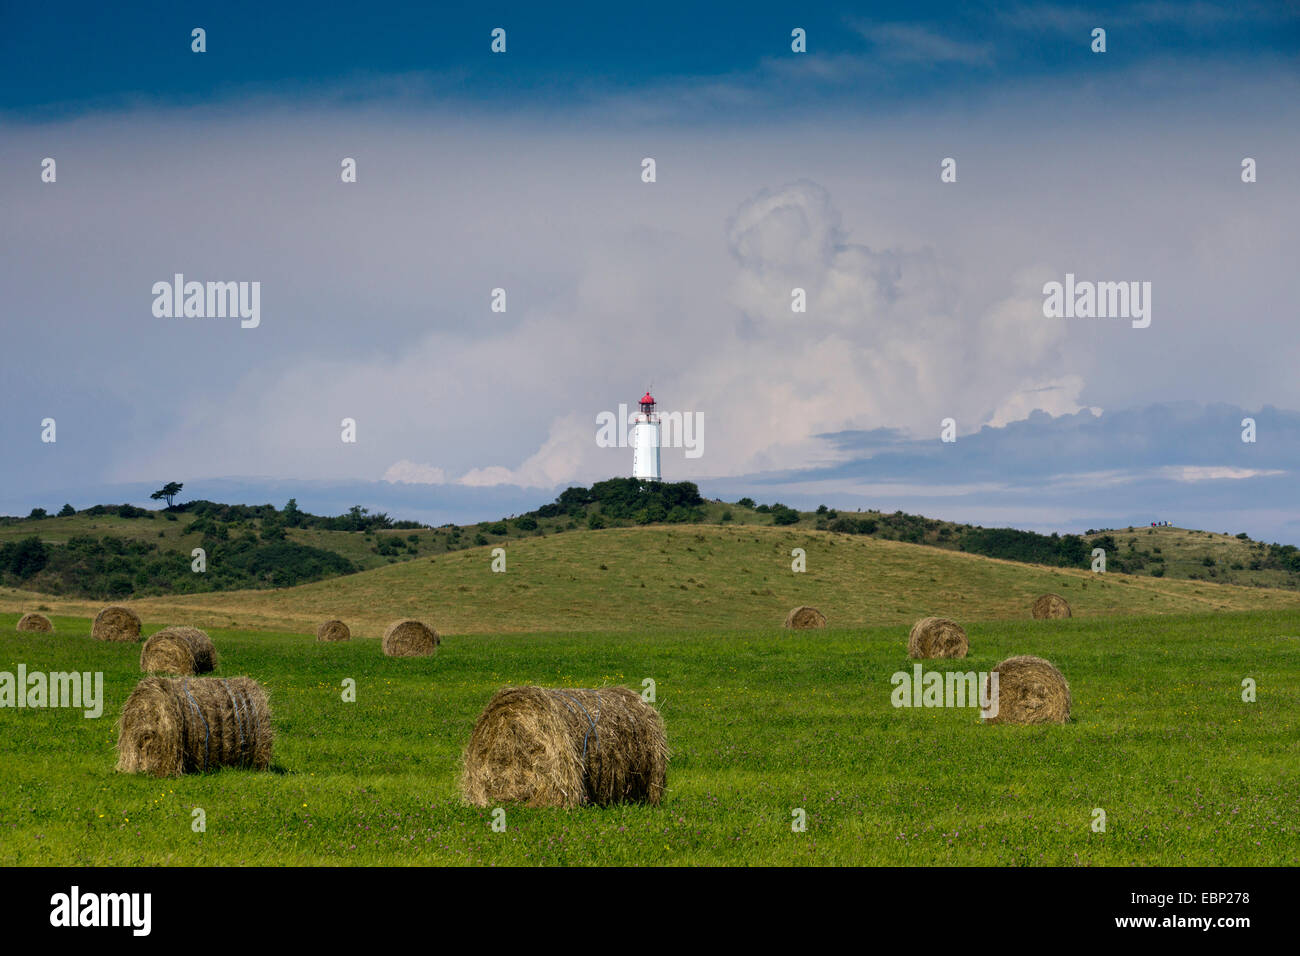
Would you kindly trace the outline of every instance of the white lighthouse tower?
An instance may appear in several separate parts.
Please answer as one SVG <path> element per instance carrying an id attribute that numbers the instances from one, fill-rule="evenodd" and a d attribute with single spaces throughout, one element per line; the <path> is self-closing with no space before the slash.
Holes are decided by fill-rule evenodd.
<path id="1" fill-rule="evenodd" d="M 640 401 L 640 413 L 632 418 L 633 478 L 661 481 L 660 466 L 660 418 L 655 410 L 656 402 L 648 391 Z"/>

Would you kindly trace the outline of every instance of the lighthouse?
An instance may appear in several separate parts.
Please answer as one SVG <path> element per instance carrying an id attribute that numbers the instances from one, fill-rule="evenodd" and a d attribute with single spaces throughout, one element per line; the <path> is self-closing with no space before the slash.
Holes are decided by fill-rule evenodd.
<path id="1" fill-rule="evenodd" d="M 656 402 L 648 391 L 640 401 L 640 411 L 632 420 L 633 478 L 657 481 L 661 480 L 660 467 L 660 418 L 655 410 Z"/>

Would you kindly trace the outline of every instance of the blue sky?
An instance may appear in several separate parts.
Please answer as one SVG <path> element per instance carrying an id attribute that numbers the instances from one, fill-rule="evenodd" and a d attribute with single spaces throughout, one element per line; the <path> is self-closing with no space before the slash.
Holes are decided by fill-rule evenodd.
<path id="1" fill-rule="evenodd" d="M 1300 145 L 1300 17 L 1292 4 L 1133 3 L 1096 5 L 709 6 L 601 7 L 556 13 L 525 6 L 352 9 L 327 4 L 9 8 L 0 38 L 0 278 L 5 364 L 0 513 L 132 499 L 173 478 L 195 495 L 339 510 L 354 502 L 433 522 L 484 519 L 533 507 L 564 487 L 630 471 L 630 452 L 597 447 L 595 418 L 653 386 L 665 408 L 704 416 L 703 455 L 665 449 L 665 477 L 694 479 L 711 494 L 921 512 L 943 518 L 1062 531 L 1159 519 L 1300 542 L 1293 490 L 1300 463 L 1300 346 L 1293 284 L 1300 191 L 1288 168 Z M 1140 331 L 1121 320 L 1044 318 L 1042 285 L 1068 273 L 1099 281 L 1151 281 L 1154 321 Z M 150 287 L 179 271 L 196 280 L 261 282 L 262 324 L 154 317 Z M 957 158 L 957 183 L 939 183 L 939 160 Z M 358 160 L 358 183 L 338 181 L 343 156 Z M 341 418 L 358 420 L 358 443 L 339 442 Z M 190 52 L 191 27 L 207 29 L 208 53 Z M 488 52 L 494 26 L 507 29 L 507 54 Z M 1239 441 L 1244 416 L 1259 420 L 1257 443 Z M 808 313 L 790 313 L 793 287 L 807 289 Z M 809 54 L 792 54 L 789 34 L 806 28 Z M 1260 181 L 1242 184 L 1240 161 L 1256 158 Z M 937 441 L 943 417 L 957 421 L 957 443 Z M 1107 29 L 1107 53 L 1089 51 L 1093 26 Z M 39 442 L 43 418 L 57 418 L 58 442 Z M 57 183 L 40 182 L 39 162 L 57 158 Z M 495 287 L 508 289 L 507 313 L 487 308 Z M 657 183 L 640 181 L 643 157 L 656 158 Z"/>
<path id="2" fill-rule="evenodd" d="M 388 96 L 416 76 L 430 95 L 512 108 L 563 111 L 609 94 L 661 85 L 757 82 L 765 66 L 789 60 L 790 31 L 797 25 L 808 32 L 809 56 L 797 65 L 822 88 L 818 103 L 871 109 L 966 88 L 1078 79 L 1084 82 L 1162 60 L 1182 62 L 1192 72 L 1219 64 L 1295 65 L 1300 29 L 1293 3 L 1159 2 L 1138 3 L 900 3 L 792 5 L 788 3 L 516 4 L 447 3 L 367 6 L 321 3 L 265 3 L 6 4 L 0 63 L 5 108 L 26 115 L 56 116 L 140 102 L 191 106 L 247 94 L 300 97 L 332 93 L 350 99 Z M 496 26 L 508 30 L 508 67 L 490 54 L 488 32 Z M 774 93 L 785 108 L 810 106 L 779 95 L 782 83 L 771 83 L 756 110 L 771 114 Z M 1090 53 L 1088 38 L 1094 26 L 1109 29 L 1109 48 L 1104 59 Z M 208 53 L 197 58 L 189 51 L 188 32 L 197 25 L 208 31 Z M 864 103 L 868 93 L 890 96 L 891 103 Z"/>

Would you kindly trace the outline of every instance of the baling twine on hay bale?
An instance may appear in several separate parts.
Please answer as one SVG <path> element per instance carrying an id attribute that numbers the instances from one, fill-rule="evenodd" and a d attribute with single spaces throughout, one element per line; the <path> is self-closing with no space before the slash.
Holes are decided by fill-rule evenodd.
<path id="1" fill-rule="evenodd" d="M 263 770 L 270 766 L 273 737 L 268 699 L 265 690 L 253 679 L 246 677 L 221 678 L 159 677 L 143 677 L 124 705 L 119 723 L 118 771 L 167 777 L 225 767 L 242 767 Z"/>

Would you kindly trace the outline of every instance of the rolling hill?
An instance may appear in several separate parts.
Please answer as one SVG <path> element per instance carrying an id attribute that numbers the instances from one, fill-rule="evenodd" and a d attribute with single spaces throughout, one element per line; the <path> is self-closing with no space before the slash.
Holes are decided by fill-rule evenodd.
<path id="1" fill-rule="evenodd" d="M 1168 578 L 1300 591 L 1300 548 L 1231 535 L 1172 527 L 1132 527 L 1064 535 L 955 523 L 894 511 L 840 512 L 825 506 L 803 513 L 778 503 L 766 505 L 744 498 L 735 503 L 705 500 L 692 482 L 656 483 L 614 478 L 586 487 L 569 487 L 552 502 L 522 515 L 472 525 L 431 527 L 354 507 L 342 515 L 327 517 L 302 512 L 291 498 L 282 510 L 270 505 L 230 505 L 198 499 L 160 511 L 125 505 L 100 505 L 78 512 L 67 505 L 54 517 L 37 508 L 26 518 L 0 516 L 0 586 L 86 600 L 116 600 L 295 586 L 488 545 L 506 546 L 581 530 L 657 528 L 668 531 L 693 527 L 786 529 L 907 543 L 1048 567 L 1087 569 L 1096 547 L 1106 551 L 1107 570 L 1155 579 Z M 207 567 L 203 574 L 192 573 L 191 558 L 202 547 Z"/>
<path id="2" fill-rule="evenodd" d="M 174 623 L 308 632 L 325 618 L 342 617 L 359 636 L 376 637 L 391 620 L 414 615 L 449 633 L 726 628 L 772 627 L 796 604 L 820 606 L 834 626 L 904 625 L 926 614 L 941 614 L 965 621 L 1024 619 L 1035 596 L 1050 590 L 1066 596 L 1078 616 L 1298 609 L 1300 595 L 1297 591 L 1031 565 L 928 546 L 825 531 L 757 526 L 690 525 L 617 528 L 521 538 L 503 544 L 507 572 L 491 571 L 493 545 L 401 561 L 358 573 L 295 587 L 161 596 L 128 601 L 150 626 Z M 11 612 L 44 609 L 59 615 L 92 616 L 104 602 L 63 598 L 9 588 L 0 589 L 0 609 Z M 806 550 L 807 571 L 791 571 L 792 548 Z"/>

